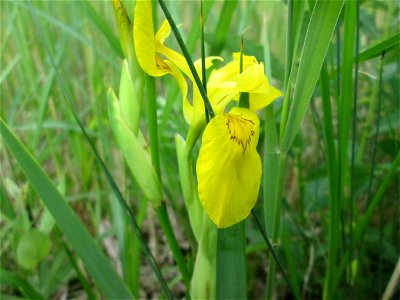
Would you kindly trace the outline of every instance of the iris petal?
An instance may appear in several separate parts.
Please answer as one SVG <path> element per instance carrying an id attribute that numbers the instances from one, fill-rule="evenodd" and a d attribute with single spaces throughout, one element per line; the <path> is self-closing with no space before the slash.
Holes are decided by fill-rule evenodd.
<path id="1" fill-rule="evenodd" d="M 152 1 L 138 0 L 136 3 L 134 15 L 134 44 L 137 58 L 140 66 L 149 75 L 157 77 L 170 73 L 170 69 L 168 67 L 156 53 L 156 48 L 154 36 L 152 13 Z"/>
<path id="2" fill-rule="evenodd" d="M 196 168 L 198 181 L 199 198 L 206 212 L 213 222 L 220 228 L 227 227 L 237 223 L 246 218 L 255 204 L 258 196 L 261 174 L 261 160 L 256 150 L 259 134 L 259 121 L 257 115 L 249 109 L 235 107 L 228 113 L 220 113 L 210 121 L 205 130 Z"/>

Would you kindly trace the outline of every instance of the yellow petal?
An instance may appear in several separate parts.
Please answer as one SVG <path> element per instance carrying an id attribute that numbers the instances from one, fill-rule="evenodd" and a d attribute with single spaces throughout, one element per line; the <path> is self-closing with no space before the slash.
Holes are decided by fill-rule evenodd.
<path id="1" fill-rule="evenodd" d="M 156 48 L 160 45 L 163 45 L 166 38 L 168 38 L 171 32 L 171 28 L 167 20 L 164 20 L 162 24 L 157 32 L 155 36 L 155 40 Z"/>
<path id="2" fill-rule="evenodd" d="M 270 85 L 265 93 L 251 93 L 249 94 L 250 96 L 249 100 L 250 104 L 250 109 L 254 111 L 258 110 L 267 106 L 273 102 L 277 98 L 282 96 L 282 93 L 277 89 Z"/>
<path id="3" fill-rule="evenodd" d="M 196 168 L 198 181 L 199 198 L 207 214 L 219 228 L 227 227 L 237 223 L 246 218 L 255 204 L 258 196 L 261 174 L 261 160 L 256 150 L 259 134 L 259 121 L 257 115 L 249 109 L 235 107 L 228 114 L 220 113 L 211 120 L 205 129 Z"/>
<path id="4" fill-rule="evenodd" d="M 238 92 L 257 92 L 257 90 L 264 85 L 269 86 L 268 81 L 266 76 L 264 73 L 264 67 L 262 63 L 260 64 L 257 63 L 248 67 L 238 76 L 238 80 L 236 88 Z"/>
<path id="5" fill-rule="evenodd" d="M 184 74 L 190 78 L 192 78 L 191 72 L 187 63 L 183 55 L 170 48 L 169 48 L 164 45 L 158 43 L 156 49 L 157 52 L 161 54 L 170 61 L 178 67 Z"/>
<path id="6" fill-rule="evenodd" d="M 183 110 L 185 119 L 190 125 L 190 121 L 192 116 L 192 107 L 189 102 L 187 96 L 188 92 L 188 88 L 187 83 L 185 78 L 179 70 L 173 63 L 169 61 L 165 61 L 166 65 L 167 64 L 171 71 L 171 75 L 176 79 L 178 86 L 182 95 L 183 101 Z"/>
<path id="7" fill-rule="evenodd" d="M 147 0 L 137 0 L 134 15 L 134 43 L 137 59 L 142 69 L 149 75 L 157 77 L 164 75 L 170 72 L 170 70 L 166 64 L 157 56 L 154 37 L 154 33 L 152 15 L 152 2 Z"/>

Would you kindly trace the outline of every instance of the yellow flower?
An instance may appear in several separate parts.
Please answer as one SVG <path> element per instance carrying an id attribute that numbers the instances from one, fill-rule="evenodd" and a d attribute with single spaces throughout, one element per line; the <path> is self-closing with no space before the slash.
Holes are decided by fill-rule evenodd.
<path id="1" fill-rule="evenodd" d="M 250 109 L 256 111 L 268 105 L 280 96 L 283 96 L 281 92 L 270 84 L 264 72 L 264 66 L 262 62 L 258 63 L 255 57 L 243 55 L 243 72 L 240 74 L 240 53 L 233 53 L 233 61 L 220 69 L 216 70 L 211 74 L 207 87 L 210 94 L 211 102 L 213 106 L 218 111 L 224 108 L 232 99 L 238 101 L 240 93 L 245 92 L 249 93 Z"/>
<path id="2" fill-rule="evenodd" d="M 220 228 L 228 227 L 246 218 L 255 204 L 258 196 L 262 169 L 261 160 L 256 149 L 259 136 L 259 120 L 256 114 L 248 109 L 235 107 L 228 113 L 220 112 L 208 124 L 203 135 L 202 144 L 197 162 L 196 170 L 197 174 L 199 198 L 207 214 L 216 225 Z"/>
<path id="3" fill-rule="evenodd" d="M 186 80 L 182 73 L 185 75 L 194 83 L 194 78 L 183 55 L 164 45 L 164 41 L 171 35 L 171 29 L 167 20 L 164 20 L 161 26 L 156 34 L 154 34 L 152 14 L 152 3 L 148 0 L 137 0 L 135 8 L 134 19 L 134 42 L 137 59 L 143 71 L 152 76 L 159 77 L 170 73 L 176 80 L 183 97 L 183 110 L 185 119 L 187 123 L 195 126 L 201 127 L 200 123 L 204 121 L 204 108 L 203 101 L 196 85 L 193 85 L 193 97 L 192 104 L 187 98 L 188 88 Z M 219 57 L 207 57 L 205 61 L 206 70 L 212 66 L 212 60 L 218 59 L 223 60 Z M 201 59 L 194 62 L 197 72 L 201 79 Z"/>

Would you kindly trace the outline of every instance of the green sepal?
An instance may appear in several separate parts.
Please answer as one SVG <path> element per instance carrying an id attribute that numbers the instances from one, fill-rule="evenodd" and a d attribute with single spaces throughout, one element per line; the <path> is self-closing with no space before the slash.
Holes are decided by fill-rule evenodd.
<path id="1" fill-rule="evenodd" d="M 178 134 L 175 135 L 175 141 L 177 153 L 178 160 L 179 174 L 185 205 L 189 215 L 189 220 L 195 237 L 198 242 L 200 239 L 203 222 L 202 220 L 204 211 L 202 207 L 198 198 L 197 187 L 194 181 L 191 163 L 190 156 L 187 152 L 185 140 Z"/>
<path id="2" fill-rule="evenodd" d="M 125 57 L 130 61 L 134 56 L 133 33 L 132 34 L 133 27 L 132 23 L 124 6 L 121 0 L 113 0 L 113 5 L 114 13 L 116 21 L 120 43 Z"/>
<path id="3" fill-rule="evenodd" d="M 139 129 L 142 100 L 132 79 L 132 78 L 127 60 L 123 60 L 120 82 L 119 97 L 119 104 L 122 117 L 129 129 L 137 136 Z"/>
<path id="4" fill-rule="evenodd" d="M 191 283 L 191 295 L 193 299 L 216 299 L 216 268 L 217 246 L 217 229 L 208 216 L 203 212 L 203 223 L 201 235 L 199 242 L 199 246 L 194 267 Z"/>
<path id="5" fill-rule="evenodd" d="M 162 190 L 160 182 L 152 166 L 150 158 L 145 149 L 148 146 L 141 144 L 138 138 L 129 128 L 126 121 L 123 118 L 120 108 L 120 104 L 113 90 L 109 88 L 108 97 L 108 108 L 111 127 L 119 148 L 120 149 L 133 176 L 138 185 L 152 205 L 156 207 L 160 206 L 162 202 Z"/>

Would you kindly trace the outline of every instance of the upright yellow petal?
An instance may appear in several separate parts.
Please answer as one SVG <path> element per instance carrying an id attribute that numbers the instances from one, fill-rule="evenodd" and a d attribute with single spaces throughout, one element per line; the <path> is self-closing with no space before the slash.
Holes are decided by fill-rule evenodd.
<path id="1" fill-rule="evenodd" d="M 257 200 L 260 184 L 261 172 L 261 161 L 256 149 L 259 136 L 259 120 L 256 114 L 248 109 L 235 107 L 228 113 L 220 113 L 211 120 L 205 129 L 196 168 L 198 181 L 199 198 L 207 214 L 219 228 L 228 227 L 239 222 L 247 217 Z"/>
<path id="2" fill-rule="evenodd" d="M 134 43 L 137 59 L 142 69 L 149 75 L 157 77 L 164 75 L 170 72 L 169 67 L 160 59 L 156 53 L 152 14 L 152 2 L 148 0 L 137 0 L 136 3 L 134 15 Z"/>
<path id="3" fill-rule="evenodd" d="M 171 32 L 171 28 L 167 20 L 164 20 L 160 27 L 155 36 L 155 42 L 156 48 L 161 45 L 163 45 L 166 38 L 168 38 Z"/>

